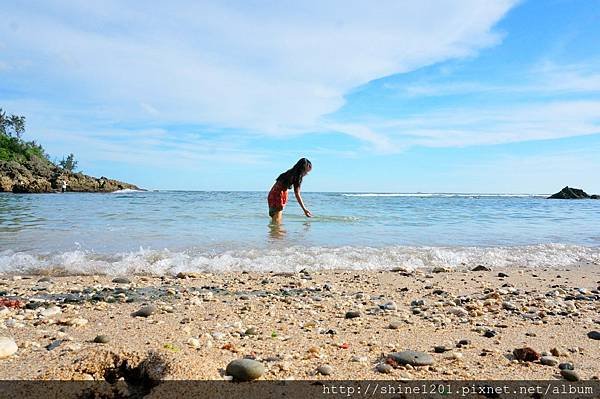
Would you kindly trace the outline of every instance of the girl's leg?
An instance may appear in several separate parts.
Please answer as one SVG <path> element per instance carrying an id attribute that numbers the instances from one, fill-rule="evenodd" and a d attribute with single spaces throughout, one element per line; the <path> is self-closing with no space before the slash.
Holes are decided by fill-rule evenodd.
<path id="1" fill-rule="evenodd" d="M 281 224 L 282 220 L 282 216 L 283 212 L 282 210 L 278 211 L 273 212 L 272 217 L 272 223 L 275 224 Z"/>

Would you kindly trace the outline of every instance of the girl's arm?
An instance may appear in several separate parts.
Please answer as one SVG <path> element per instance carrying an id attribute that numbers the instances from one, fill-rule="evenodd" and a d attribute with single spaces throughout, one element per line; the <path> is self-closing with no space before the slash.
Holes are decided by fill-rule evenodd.
<path id="1" fill-rule="evenodd" d="M 312 215 L 310 211 L 306 208 L 303 202 L 302 198 L 300 194 L 300 186 L 298 185 L 294 185 L 294 193 L 297 200 L 297 201 L 301 207 L 307 217 L 311 217 Z"/>

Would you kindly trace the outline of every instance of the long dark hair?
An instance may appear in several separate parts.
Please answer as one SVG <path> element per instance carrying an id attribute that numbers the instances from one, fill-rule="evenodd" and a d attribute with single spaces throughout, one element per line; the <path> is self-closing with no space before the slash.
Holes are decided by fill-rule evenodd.
<path id="1" fill-rule="evenodd" d="M 308 171 L 312 169 L 312 164 L 309 160 L 305 158 L 301 158 L 292 168 L 281 174 L 277 177 L 276 181 L 282 184 L 289 189 L 293 186 L 300 186 L 302 182 L 303 177 Z"/>

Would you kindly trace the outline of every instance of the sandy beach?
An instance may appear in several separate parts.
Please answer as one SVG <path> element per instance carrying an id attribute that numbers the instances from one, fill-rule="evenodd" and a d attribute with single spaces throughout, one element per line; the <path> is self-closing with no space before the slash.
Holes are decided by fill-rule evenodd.
<path id="1" fill-rule="evenodd" d="M 559 364 L 571 363 L 579 379 L 597 379 L 600 375 L 600 346 L 592 331 L 600 330 L 600 271 L 596 264 L 563 270 L 520 269 L 477 271 L 448 271 L 441 269 L 425 271 L 329 271 L 290 273 L 181 274 L 177 276 L 129 276 L 118 279 L 108 276 L 3 276 L 0 285 L 2 300 L 0 336 L 15 340 L 17 352 L 0 360 L 0 379 L 67 380 L 130 379 L 132 369 L 151 380 L 227 380 L 225 369 L 233 359 L 252 358 L 264 366 L 260 380 L 319 379 L 351 380 L 396 379 L 562 379 Z M 403 365 L 387 355 L 407 350 L 419 351 L 431 356 L 424 366 Z M 535 350 L 532 361 L 518 361 L 513 350 L 526 347 Z"/>

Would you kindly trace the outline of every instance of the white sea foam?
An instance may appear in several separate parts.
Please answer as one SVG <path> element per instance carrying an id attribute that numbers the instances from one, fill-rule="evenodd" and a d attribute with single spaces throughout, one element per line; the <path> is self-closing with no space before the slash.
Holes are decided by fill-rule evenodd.
<path id="1" fill-rule="evenodd" d="M 444 198 L 455 197 L 465 197 L 469 198 L 474 197 L 500 197 L 533 198 L 537 197 L 544 198 L 548 196 L 548 194 L 490 194 L 468 193 L 397 193 L 344 193 L 341 195 L 349 197 L 440 197 Z"/>
<path id="2" fill-rule="evenodd" d="M 337 269 L 358 270 L 375 270 L 402 267 L 413 269 L 441 266 L 456 268 L 465 268 L 480 264 L 495 267 L 523 266 L 528 267 L 567 267 L 586 263 L 600 265 L 600 248 L 558 244 L 512 247 L 418 247 L 396 246 L 381 248 L 345 246 L 332 248 L 322 247 L 292 247 L 276 249 L 260 249 L 225 251 L 220 253 L 178 252 L 141 249 L 137 251 L 108 256 L 80 250 L 44 255 L 7 251 L 0 252 L 0 273 L 33 273 L 56 271 L 72 274 L 128 274 L 145 273 L 162 275 L 175 274 L 182 271 L 213 272 L 242 271 L 285 271 Z"/>
<path id="3" fill-rule="evenodd" d="M 146 192 L 145 190 L 127 189 L 123 189 L 121 190 L 117 190 L 110 193 L 115 194 L 132 193 L 145 192 Z"/>

